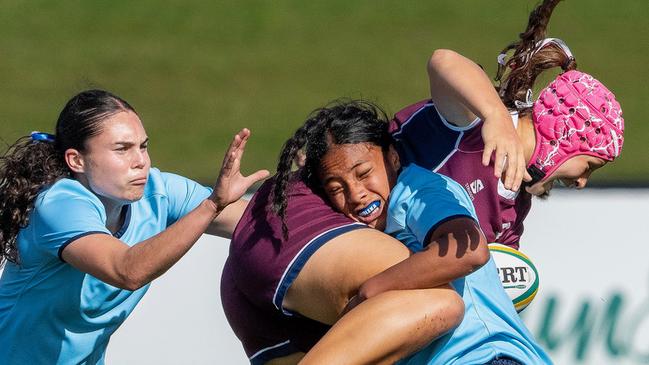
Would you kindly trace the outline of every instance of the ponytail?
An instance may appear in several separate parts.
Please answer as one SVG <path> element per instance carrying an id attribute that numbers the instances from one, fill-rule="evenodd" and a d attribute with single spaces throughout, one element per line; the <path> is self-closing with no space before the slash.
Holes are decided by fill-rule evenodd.
<path id="1" fill-rule="evenodd" d="M 565 44 L 561 40 L 553 38 L 546 39 L 546 30 L 553 10 L 561 0 L 545 0 L 531 12 L 526 30 L 519 35 L 520 39 L 504 48 L 498 59 L 498 71 L 495 79 L 498 83 L 497 89 L 504 104 L 511 109 L 517 109 L 524 114 L 529 113 L 531 109 L 531 90 L 538 75 L 545 70 L 556 67 L 561 67 L 563 71 L 576 69 L 577 65 L 574 58 Z M 513 49 L 513 55 L 506 61 L 506 54 Z"/>
<path id="2" fill-rule="evenodd" d="M 291 138 L 286 141 L 281 151 L 273 186 L 272 189 L 272 204 L 273 210 L 281 218 L 282 224 L 282 231 L 284 239 L 288 239 L 288 229 L 285 220 L 287 205 L 287 197 L 286 190 L 290 179 L 293 174 L 293 166 L 295 162 L 304 158 L 303 150 L 307 141 L 308 132 L 319 120 L 310 117 L 301 128 L 297 130 Z"/>
<path id="3" fill-rule="evenodd" d="M 62 158 L 62 154 L 58 153 L 52 141 L 27 136 L 21 138 L 8 148 L 6 152 L 0 158 L 0 266 L 6 261 L 18 263 L 19 259 L 16 239 L 20 229 L 27 226 L 29 222 L 29 217 L 34 205 L 34 201 L 38 194 L 43 188 L 52 184 L 61 178 L 70 177 L 70 172 Z"/>
<path id="4" fill-rule="evenodd" d="M 11 146 L 7 150 L 0 158 L 0 255 L 0 265 L 7 261 L 19 264 L 19 255 L 16 241 L 20 229 L 26 227 L 29 222 L 29 216 L 34 207 L 36 197 L 42 189 L 65 177 L 73 177 L 64 159 L 64 152 L 70 148 L 85 152 L 86 140 L 101 133 L 104 120 L 119 112 L 126 111 L 135 112 L 132 106 L 114 94 L 103 90 L 86 90 L 72 97 L 66 104 L 60 113 L 56 126 L 56 137 L 45 133 L 34 132 L 30 137 L 23 137 Z"/>

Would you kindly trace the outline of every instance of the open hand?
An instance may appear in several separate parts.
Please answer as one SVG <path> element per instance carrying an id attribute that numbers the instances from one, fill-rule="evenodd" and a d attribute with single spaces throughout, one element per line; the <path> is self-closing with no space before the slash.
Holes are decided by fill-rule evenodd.
<path id="1" fill-rule="evenodd" d="M 240 165 L 247 141 L 251 134 L 250 130 L 245 128 L 238 132 L 234 137 L 224 157 L 221 169 L 210 198 L 216 205 L 219 211 L 223 210 L 226 206 L 240 199 L 252 185 L 256 182 L 266 178 L 270 175 L 268 170 L 260 170 L 248 176 L 242 176 L 240 169 Z"/>

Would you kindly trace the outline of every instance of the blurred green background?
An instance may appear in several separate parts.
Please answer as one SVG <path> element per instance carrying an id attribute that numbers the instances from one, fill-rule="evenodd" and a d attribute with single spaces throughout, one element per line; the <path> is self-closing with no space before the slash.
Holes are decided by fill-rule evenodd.
<path id="1" fill-rule="evenodd" d="M 274 169 L 280 147 L 311 110 L 341 96 L 361 97 L 381 103 L 390 113 L 427 96 L 426 61 L 435 48 L 452 48 L 481 64 L 490 75 L 494 76 L 497 53 L 523 30 L 536 1 L 522 0 L 357 1 L 345 0 L 311 1 L 42 1 L 0 1 L 0 136 L 5 146 L 33 130 L 52 131 L 59 112 L 68 99 L 82 89 L 99 87 L 117 93 L 137 108 L 151 139 L 150 152 L 156 167 L 188 176 L 208 184 L 216 177 L 223 153 L 233 134 L 246 125 L 253 133 L 243 165 L 245 173 L 260 168 Z M 564 39 L 575 53 L 580 69 L 593 74 L 615 92 L 623 107 L 626 124 L 626 139 L 622 157 L 590 180 L 596 185 L 649 185 L 649 127 L 640 111 L 647 103 L 647 64 L 649 53 L 649 0 L 567 0 L 558 5 L 549 27 L 549 35 Z"/>

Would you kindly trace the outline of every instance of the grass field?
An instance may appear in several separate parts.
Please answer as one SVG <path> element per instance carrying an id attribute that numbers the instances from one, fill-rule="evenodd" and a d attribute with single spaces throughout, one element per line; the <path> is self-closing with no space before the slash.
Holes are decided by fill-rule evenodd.
<path id="1" fill-rule="evenodd" d="M 425 62 L 435 48 L 452 48 L 481 63 L 492 76 L 498 51 L 521 33 L 535 2 L 526 0 L 352 1 L 136 1 L 0 1 L 0 69 L 3 75 L 0 90 L 0 136 L 7 144 L 33 130 L 52 131 L 58 112 L 69 97 L 87 87 L 105 88 L 120 95 L 137 107 L 151 139 L 151 154 L 156 166 L 210 183 L 216 175 L 225 146 L 239 127 L 248 126 L 254 133 L 243 165 L 246 171 L 264 167 L 273 171 L 280 146 L 311 110 L 341 96 L 361 97 L 377 101 L 393 112 L 410 103 L 427 97 Z M 550 24 L 549 35 L 563 38 L 572 48 L 581 69 L 594 74 L 615 92 L 622 105 L 627 125 L 623 156 L 613 165 L 594 176 L 595 184 L 649 184 L 649 123 L 644 122 L 640 109 L 646 105 L 649 52 L 649 2 L 642 0 L 568 0 L 558 6 Z"/>

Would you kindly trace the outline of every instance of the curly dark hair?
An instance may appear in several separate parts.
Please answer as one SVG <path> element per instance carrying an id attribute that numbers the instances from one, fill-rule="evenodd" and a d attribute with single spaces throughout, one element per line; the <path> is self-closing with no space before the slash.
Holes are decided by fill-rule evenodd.
<path id="1" fill-rule="evenodd" d="M 70 148 L 84 152 L 87 139 L 101 132 L 102 122 L 107 118 L 121 111 L 136 111 L 127 102 L 117 96 L 102 90 L 87 90 L 76 95 L 68 101 L 61 112 L 57 121 L 54 141 L 33 140 L 30 136 L 22 137 L 7 149 L 0 159 L 0 266 L 7 262 L 19 263 L 17 237 L 20 230 L 29 224 L 29 216 L 34 207 L 35 200 L 41 190 L 51 185 L 61 178 L 73 177 L 64 159 L 64 152 Z"/>
<path id="2" fill-rule="evenodd" d="M 525 100 L 528 89 L 532 89 L 538 75 L 544 71 L 556 67 L 561 67 L 564 71 L 576 69 L 577 65 L 575 59 L 571 57 L 556 43 L 552 42 L 544 44 L 539 43 L 546 38 L 546 29 L 555 6 L 562 0 L 543 0 L 530 14 L 526 30 L 519 35 L 519 40 L 510 44 L 502 50 L 500 54 L 505 54 L 514 49 L 513 55 L 503 64 L 499 64 L 495 79 L 498 83 L 497 89 L 504 104 L 511 109 L 516 109 L 516 102 Z M 532 112 L 530 107 L 518 111 L 523 115 Z"/>
<path id="3" fill-rule="evenodd" d="M 371 102 L 362 100 L 339 99 L 313 111 L 302 126 L 298 128 L 292 137 L 286 141 L 281 151 L 276 174 L 272 189 L 272 197 L 273 209 L 281 219 L 284 238 L 288 238 L 288 230 L 284 220 L 287 206 L 287 197 L 286 190 L 294 168 L 294 163 L 299 157 L 304 157 L 304 165 L 300 170 L 301 178 L 314 190 L 320 189 L 320 184 L 317 176 L 321 160 L 332 145 L 364 143 L 370 143 L 381 147 L 386 151 L 393 142 L 392 137 L 388 130 L 389 120 L 387 114 L 377 105 Z"/>

